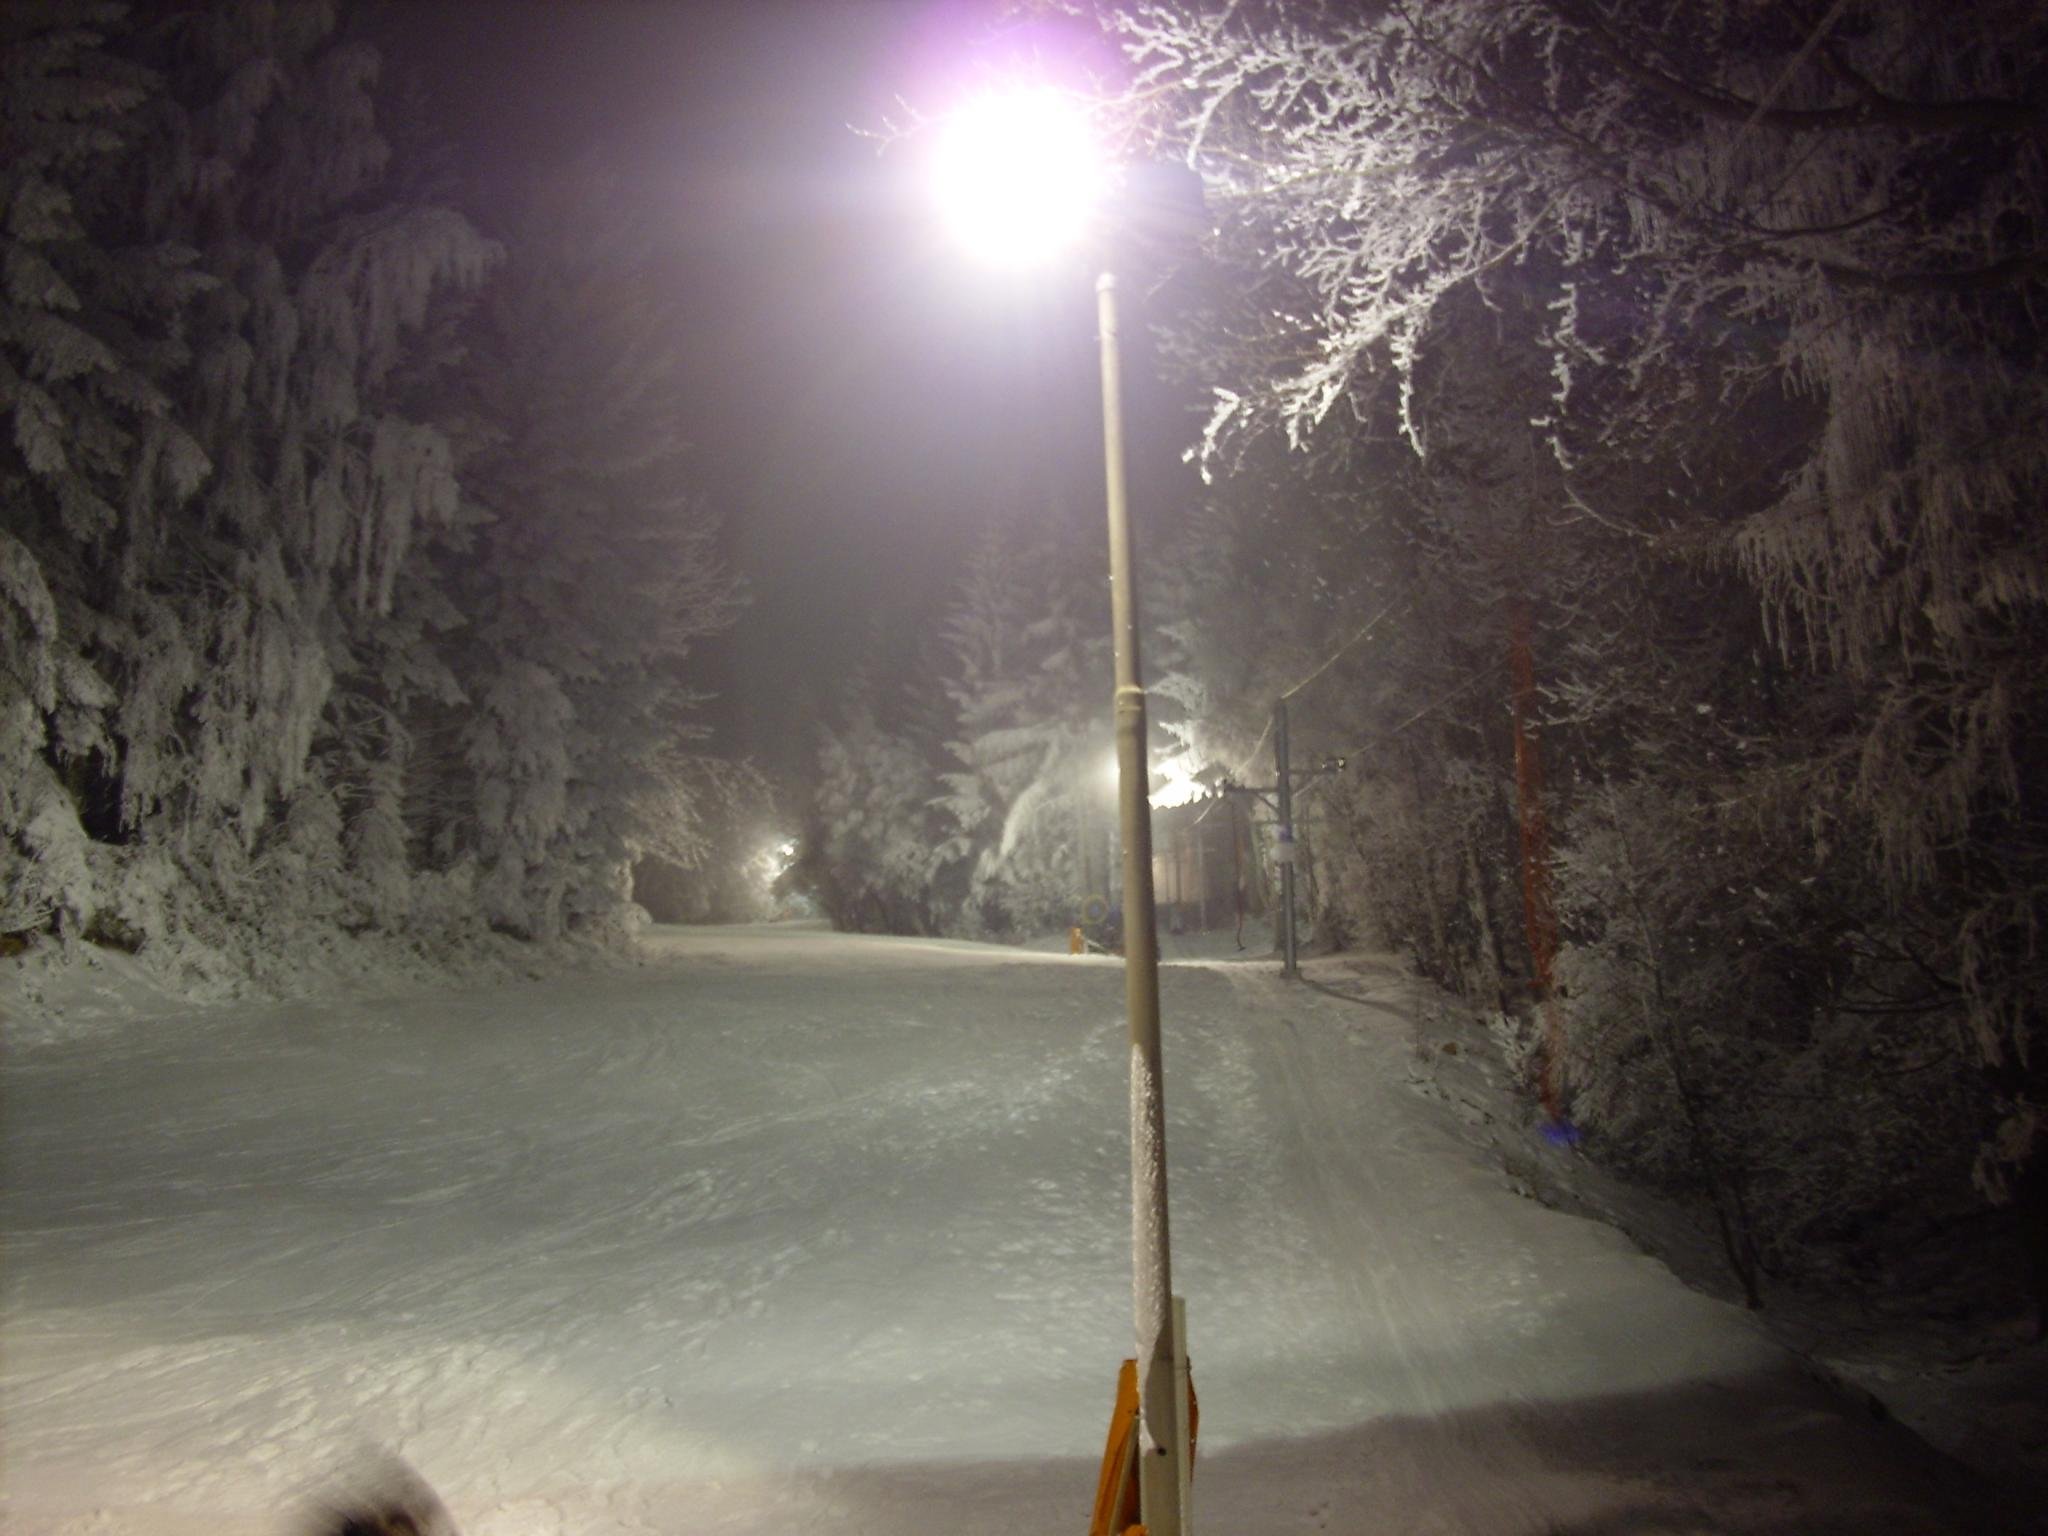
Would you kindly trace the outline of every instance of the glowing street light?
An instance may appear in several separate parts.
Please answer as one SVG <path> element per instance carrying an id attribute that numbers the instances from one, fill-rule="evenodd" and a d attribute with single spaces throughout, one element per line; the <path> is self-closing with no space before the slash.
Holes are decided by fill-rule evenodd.
<path id="1" fill-rule="evenodd" d="M 1184 1353 L 1177 1358 L 1170 1260 L 1156 922 L 1153 895 L 1147 730 L 1125 469 L 1115 276 L 1105 269 L 1097 280 L 1115 674 L 1114 706 L 1123 860 L 1126 995 L 1131 1057 L 1130 1106 L 1134 1304 L 1138 1370 L 1138 1466 L 1142 1521 L 1150 1536 L 1183 1536 L 1188 1459 Z M 971 97 L 941 122 L 934 156 L 935 190 L 952 231 L 984 260 L 1013 269 L 1047 261 L 1085 243 L 1114 180 L 1082 98 L 1046 87 Z"/>
<path id="2" fill-rule="evenodd" d="M 1087 120 L 1073 96 L 1047 88 L 972 97 L 948 115 L 933 155 L 937 202 L 955 238 L 990 265 L 1015 269 L 1037 265 L 1077 246 L 1086 235 L 1109 183 L 1108 167 Z"/>

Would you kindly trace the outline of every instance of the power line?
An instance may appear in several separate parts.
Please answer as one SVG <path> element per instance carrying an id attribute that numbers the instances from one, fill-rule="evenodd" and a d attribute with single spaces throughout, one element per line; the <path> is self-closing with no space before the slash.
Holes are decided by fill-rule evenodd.
<path id="1" fill-rule="evenodd" d="M 1291 698 L 1324 672 L 1340 657 L 1354 645 L 1367 636 L 1378 624 L 1391 615 L 1396 609 L 1405 605 L 1401 599 L 1389 603 L 1379 612 L 1305 677 L 1278 696 L 1283 701 Z"/>
<path id="2" fill-rule="evenodd" d="M 1278 695 L 1279 701 L 1285 702 L 1318 678 L 1346 652 L 1366 637 L 1382 622 L 1407 604 L 1405 600 L 1391 601 L 1299 681 Z M 1272 718 L 1269 713 L 1265 727 L 1251 749 L 1229 775 L 1232 780 L 1241 779 L 1261 751 L 1272 731 Z"/>
<path id="3" fill-rule="evenodd" d="M 1847 6 L 1848 0 L 1836 0 L 1831 8 L 1814 27 L 1799 50 L 1785 67 L 1742 124 L 1730 151 L 1731 157 L 1757 124 L 1773 106 L 1796 72 L 1803 67 L 1818 46 L 1834 26 Z"/>
<path id="4" fill-rule="evenodd" d="M 1393 727 L 1376 735 L 1360 745 L 1337 755 L 1340 760 L 1363 754 L 1370 748 L 1388 740 L 1429 716 L 1443 710 L 1451 703 L 1491 680 L 1490 674 L 1482 673 L 1469 679 L 1464 684 L 1441 697 L 1427 704 Z"/>

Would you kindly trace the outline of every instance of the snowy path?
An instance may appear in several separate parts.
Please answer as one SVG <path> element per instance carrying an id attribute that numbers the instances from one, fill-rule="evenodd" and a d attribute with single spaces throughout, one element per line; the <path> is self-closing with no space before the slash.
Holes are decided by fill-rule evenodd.
<path id="1" fill-rule="evenodd" d="M 5 1067 L 0 1479 L 7 1530 L 25 1535 L 276 1531 L 295 1491 L 360 1439 L 398 1448 L 438 1484 L 471 1533 L 1080 1532 L 1129 1323 L 1122 990 L 1114 962 L 787 930 L 665 931 L 650 969 L 381 1005 L 296 1006 L 184 1015 L 9 1052 Z M 1741 1313 L 1689 1292 L 1612 1232 L 1523 1201 L 1403 1080 L 1410 1035 L 1394 1004 L 1348 1005 L 1242 966 L 1168 969 L 1165 999 L 1176 1284 L 1188 1296 L 1206 1453 L 1195 1484 L 1198 1529 L 1261 1536 L 1312 1533 L 1937 1532 L 2011 1528 L 1967 1518 L 1935 1466 L 1903 1434 L 1861 1421 L 1791 1369 Z"/>

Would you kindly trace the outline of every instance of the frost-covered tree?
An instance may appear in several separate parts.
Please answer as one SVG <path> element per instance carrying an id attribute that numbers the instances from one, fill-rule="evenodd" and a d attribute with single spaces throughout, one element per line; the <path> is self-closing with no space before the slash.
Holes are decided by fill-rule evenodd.
<path id="1" fill-rule="evenodd" d="M 83 664 L 59 669 L 71 697 L 99 682 L 92 730 L 75 707 L 42 713 L 67 732 L 50 750 L 88 844 L 73 850 L 99 869 L 92 922 L 124 943 L 161 931 L 171 888 L 201 891 L 220 915 L 278 921 L 301 906 L 374 905 L 375 891 L 342 892 L 365 859 L 388 874 L 389 734 L 336 711 L 335 679 L 358 668 L 366 633 L 390 613 L 397 576 L 420 531 L 448 517 L 455 501 L 449 445 L 396 398 L 413 340 L 441 297 L 481 280 L 492 250 L 451 212 L 379 199 L 385 151 L 374 124 L 375 54 L 342 36 L 331 4 L 151 5 L 128 9 L 29 4 L 8 9 L 22 132 L 9 132 L 5 173 L 16 185 L 12 301 L 43 312 L 18 331 L 30 348 L 12 401 L 21 471 L 39 480 L 57 516 L 38 513 L 25 542 L 49 586 L 64 643 Z M 44 795 L 37 835 L 65 819 Z M 296 879 L 301 859 L 322 878 Z"/>
<path id="2" fill-rule="evenodd" d="M 207 460 L 173 412 L 168 387 L 184 359 L 178 320 L 203 285 L 187 251 L 163 242 L 108 240 L 109 215 L 160 81 L 106 47 L 119 7 L 83 4 L 8 7 L 0 17 L 0 205 L 10 210 L 0 233 L 0 406 L 8 425 L 0 455 L 0 714 L 0 934 L 56 926 L 73 933 L 94 922 L 110 876 L 93 852 L 92 833 L 113 830 L 103 785 L 119 761 L 109 654 L 120 645 L 108 622 L 125 524 L 138 505 L 187 498 L 205 472 Z"/>
<path id="3" fill-rule="evenodd" d="M 705 809 L 750 776 L 704 755 L 687 670 L 690 642 L 730 621 L 738 592 L 713 552 L 714 522 L 691 496 L 672 404 L 682 330 L 651 276 L 648 243 L 596 201 L 534 210 L 513 262 L 435 195 L 431 155 L 397 167 L 377 121 L 379 61 L 342 6 L 321 0 L 114 7 L 34 0 L 0 18 L 0 64 L 7 72 L 0 378 L 10 429 L 0 472 L 9 512 L 0 540 L 0 847 L 5 929 L 80 933 L 133 946 L 169 936 L 275 954 L 304 923 L 355 930 L 471 930 L 483 920 L 540 937 L 629 915 L 629 868 L 643 852 L 686 863 L 705 851 Z"/>
<path id="4" fill-rule="evenodd" d="M 707 774 L 701 809 L 703 852 L 693 866 L 656 855 L 641 859 L 633 868 L 633 899 L 657 921 L 673 923 L 763 922 L 778 914 L 774 884 L 795 853 L 791 829 L 766 778 L 746 765 L 733 763 L 724 774 Z"/>
<path id="5" fill-rule="evenodd" d="M 741 589 L 716 552 L 717 518 L 697 493 L 676 407 L 686 328 L 658 268 L 656 245 L 599 177 L 540 197 L 512 234 L 513 259 L 493 287 L 472 334 L 462 475 L 467 531 L 441 564 L 443 586 L 466 622 L 444 647 L 464 696 L 431 712 L 440 755 L 425 779 L 464 808 L 440 827 L 442 860 L 474 859 L 490 920 L 516 932 L 552 936 L 575 924 L 610 921 L 628 900 L 632 864 L 645 855 L 690 867 L 706 853 L 706 816 L 737 769 L 707 755 L 690 666 L 693 647 L 737 616 Z"/>
<path id="6" fill-rule="evenodd" d="M 798 843 L 796 860 L 783 879 L 786 890 L 807 895 L 840 930 L 927 934 L 943 931 L 951 916 L 941 896 L 943 822 L 936 803 L 941 788 L 934 760 L 939 744 L 921 740 L 879 708 L 873 684 L 864 678 L 851 689 L 839 720 L 821 729 L 817 770 Z"/>
<path id="7" fill-rule="evenodd" d="M 1975 1132 L 1986 1122 L 1988 1087 L 1975 1076 L 1952 1072 L 1942 1043 L 1925 1026 L 1941 1004 L 1903 962 L 1885 960 L 1865 895 L 1870 861 L 1853 848 L 1801 866 L 1810 872 L 1797 883 L 1769 879 L 1772 861 L 1801 846 L 1797 806 L 1728 796 L 1725 782 L 1675 775 L 1599 786 L 1577 807 L 1560 855 L 1559 886 L 1573 939 L 1560 961 L 1574 1020 L 1564 1068 L 1576 1115 L 1604 1159 L 1700 1196 L 1714 1212 L 1726 1255 L 1753 1305 L 1760 1304 L 1764 1275 L 1856 1277 L 1969 1217 Z"/>
<path id="8" fill-rule="evenodd" d="M 938 858 L 964 866 L 968 877 L 961 920 L 968 930 L 1006 936 L 1047 931 L 1071 923 L 1084 892 L 1083 863 L 1089 800 L 1099 799 L 1100 765 L 1109 748 L 1099 699 L 1109 669 L 1100 616 L 1088 611 L 1086 563 L 1052 523 L 1039 522 L 1028 528 L 997 523 L 970 560 L 957 602 L 944 627 L 950 653 L 946 690 L 954 708 L 941 806 L 952 831 Z"/>
<path id="9" fill-rule="evenodd" d="M 2048 1186 L 2042 1175 L 2039 927 L 2048 856 L 2041 697 L 2021 676 L 2047 636 L 2048 550 L 2028 510 L 2043 489 L 2038 340 L 2044 187 L 2034 86 L 2048 42 L 2040 9 L 1991 0 L 1948 7 L 1938 28 L 1909 0 L 1860 0 L 1824 7 L 1588 0 L 1455 0 L 1435 6 L 1184 2 L 1103 8 L 1134 60 L 1133 132 L 1169 144 L 1205 175 L 1219 223 L 1211 254 L 1236 275 L 1180 347 L 1216 393 L 1203 461 L 1222 474 L 1267 438 L 1340 464 L 1397 433 L 1428 463 L 1430 367 L 1473 294 L 1534 317 L 1543 387 L 1522 406 L 1548 448 L 1539 523 L 1589 575 L 1563 612 L 1591 614 L 1589 649 L 1538 669 L 1538 687 L 1623 706 L 1646 677 L 1626 654 L 1673 631 L 1653 609 L 1625 618 L 1621 599 L 1666 603 L 1712 630 L 1728 620 L 1686 600 L 1688 586 L 1744 582 L 1736 631 L 1767 617 L 1774 663 L 1796 705 L 1770 720 L 1727 787 L 1801 806 L 1754 855 L 1772 899 L 1844 844 L 1870 850 L 1858 975 L 1879 986 L 1916 965 L 1929 983 L 1908 1012 L 1950 1074 L 1978 1075 L 2001 1104 L 1977 1176 L 2030 1208 L 2048 1294 Z M 1616 706 L 1562 728 L 1581 766 L 1657 781 L 1677 769 L 1635 751 L 1641 737 Z"/>
<path id="10" fill-rule="evenodd" d="M 344 823 L 390 797 L 371 782 L 396 740 L 361 699 L 337 696 L 334 680 L 360 666 L 366 637 L 391 611 L 400 573 L 417 539 L 453 518 L 457 501 L 451 444 L 399 399 L 412 346 L 441 297 L 479 284 L 495 252 L 453 211 L 380 198 L 387 148 L 375 129 L 376 54 L 338 32 L 331 5 L 165 7 L 144 34 L 171 84 L 137 175 L 146 228 L 193 245 L 215 282 L 194 308 L 188 409 L 214 470 L 176 527 L 138 526 L 136 538 L 165 551 L 161 577 L 127 582 L 136 628 L 160 638 L 121 682 L 127 751 L 121 795 L 128 818 L 161 817 L 184 856 L 211 861 L 230 883 L 241 858 L 259 854 L 273 813 L 301 793 L 337 796 Z"/>

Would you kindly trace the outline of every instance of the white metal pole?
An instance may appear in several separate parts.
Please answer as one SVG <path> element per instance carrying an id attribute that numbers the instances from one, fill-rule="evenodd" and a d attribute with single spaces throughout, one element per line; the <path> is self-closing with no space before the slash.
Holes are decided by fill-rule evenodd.
<path id="1" fill-rule="evenodd" d="M 1140 1405 L 1139 1460 L 1142 1519 L 1149 1536 L 1184 1536 L 1179 1488 L 1186 1451 L 1175 1379 L 1163 1087 L 1146 732 L 1146 701 L 1141 679 L 1138 612 L 1126 490 L 1115 277 L 1105 271 L 1097 281 L 1115 663 L 1114 707 L 1122 826 L 1126 996 L 1129 1027 L 1134 1305 Z"/>

